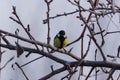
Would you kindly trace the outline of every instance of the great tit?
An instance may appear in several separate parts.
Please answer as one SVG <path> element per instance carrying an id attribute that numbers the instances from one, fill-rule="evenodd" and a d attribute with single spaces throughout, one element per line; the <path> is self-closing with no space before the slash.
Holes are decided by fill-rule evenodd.
<path id="1" fill-rule="evenodd" d="M 68 43 L 68 39 L 66 35 L 65 36 L 65 32 L 66 31 L 63 30 L 59 31 L 59 33 L 55 36 L 54 41 L 54 46 L 59 49 L 66 47 Z"/>

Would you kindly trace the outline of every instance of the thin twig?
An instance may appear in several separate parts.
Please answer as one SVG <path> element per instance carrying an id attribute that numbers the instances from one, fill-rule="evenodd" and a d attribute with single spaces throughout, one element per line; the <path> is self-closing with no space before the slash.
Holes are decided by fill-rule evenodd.
<path id="1" fill-rule="evenodd" d="M 26 80 L 30 80 L 29 79 L 22 68 L 20 66 L 18 63 L 15 63 L 17 66 L 21 71 L 26 79 Z"/>
<path id="2" fill-rule="evenodd" d="M 13 37 L 21 40 L 29 43 L 38 45 L 43 46 L 47 48 L 49 48 L 55 51 L 59 52 L 63 54 L 68 55 L 77 60 L 79 60 L 81 59 L 77 56 L 73 54 L 75 53 L 71 53 L 68 51 L 61 50 L 54 47 L 48 44 L 47 44 L 34 40 L 27 39 L 21 36 L 17 36 L 14 34 L 1 30 L 0 31 L 2 33 L 7 34 L 7 36 L 12 36 Z M 8 44 L 8 46 L 9 46 L 9 45 Z"/>
<path id="3" fill-rule="evenodd" d="M 94 69 L 94 67 L 92 67 L 89 73 L 85 79 L 86 80 L 87 80 Z"/>
<path id="4" fill-rule="evenodd" d="M 96 39 L 91 31 L 90 27 L 88 26 L 88 22 L 85 21 L 81 13 L 82 12 L 79 12 L 79 16 L 80 18 L 79 19 L 83 21 L 85 25 L 85 26 L 88 30 L 91 36 L 91 37 L 95 44 L 98 48 L 103 58 L 103 60 L 107 61 L 106 60 L 106 58 L 103 51 L 102 50 L 100 46 L 97 42 Z M 80 6 L 79 5 L 81 4 L 77 3 L 78 5 L 79 10 L 80 10 Z M 92 13 L 91 14 L 92 16 Z"/>
<path id="5" fill-rule="evenodd" d="M 113 69 L 111 69 L 108 77 L 107 80 L 111 80 L 110 79 L 115 71 L 114 67 Z"/>
<path id="6" fill-rule="evenodd" d="M 120 72 L 119 75 L 117 79 L 118 80 L 120 79 Z"/>
<path id="7" fill-rule="evenodd" d="M 54 75 L 55 75 L 62 72 L 66 70 L 66 67 L 63 67 L 58 69 L 53 71 L 47 75 L 37 80 L 46 80 L 53 76 Z"/>
<path id="8" fill-rule="evenodd" d="M 114 31 L 112 32 L 105 32 L 107 33 L 103 36 L 105 36 L 109 34 L 117 33 L 120 34 L 120 31 Z"/>
<path id="9" fill-rule="evenodd" d="M 15 57 L 11 57 L 5 64 L 3 67 L 0 67 L 0 71 L 7 66 L 7 64 L 13 60 L 14 58 Z M 0 64 L 0 66 L 1 66 L 1 65 Z"/>
<path id="10" fill-rule="evenodd" d="M 48 28 L 47 37 L 47 44 L 50 44 L 51 37 L 50 36 L 50 19 L 49 21 L 50 13 L 50 5 L 53 0 L 49 0 L 48 2 L 48 0 L 44 0 L 47 5 L 47 13 L 46 11 L 47 17 L 47 24 Z M 49 53 L 49 49 L 47 47 L 47 49 Z"/>
<path id="11" fill-rule="evenodd" d="M 42 58 L 44 56 L 40 56 L 40 57 L 34 59 L 20 66 L 21 67 L 23 67 L 37 60 Z"/>

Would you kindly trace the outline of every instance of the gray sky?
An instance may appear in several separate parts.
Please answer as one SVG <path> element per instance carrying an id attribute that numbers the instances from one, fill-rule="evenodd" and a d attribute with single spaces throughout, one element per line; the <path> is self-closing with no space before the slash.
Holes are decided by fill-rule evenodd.
<path id="1" fill-rule="evenodd" d="M 43 24 L 43 20 L 46 19 L 46 8 L 47 8 L 45 3 L 44 0 L 15 0 L 17 1 L 9 0 L 1 0 L 0 5 L 0 29 L 14 33 L 17 27 L 18 28 L 20 29 L 20 34 L 18 35 L 22 36 L 27 37 L 27 36 L 20 26 L 8 18 L 11 16 L 14 17 L 11 13 L 12 11 L 12 6 L 16 6 L 16 9 L 20 18 L 25 26 L 30 23 L 31 33 L 35 38 L 37 40 L 46 43 L 47 35 L 47 25 L 45 24 Z M 53 39 L 57 32 L 58 33 L 61 29 L 65 30 L 70 42 L 79 37 L 81 31 L 83 26 L 81 26 L 82 22 L 75 18 L 78 14 L 77 12 L 76 14 L 65 17 L 64 16 L 62 17 L 51 20 L 50 24 L 51 28 L 50 37 L 51 35 L 51 45 L 53 45 Z M 39 55 L 32 54 L 32 55 L 27 58 L 24 57 L 26 53 L 24 54 L 18 59 L 16 57 L 15 51 L 9 51 L 3 55 L 1 66 L 2 64 L 3 66 L 10 57 L 15 56 L 15 60 L 8 64 L 8 65 L 1 73 L 1 80 L 25 80 L 22 73 L 21 72 L 17 67 L 18 66 L 14 66 L 16 70 L 11 69 L 11 64 L 15 63 L 13 62 L 17 62 L 21 65 L 39 56 Z M 54 65 L 56 69 L 61 66 L 61 65 L 47 58 L 43 58 L 35 62 L 24 67 L 23 68 L 27 74 L 27 75 L 30 79 L 31 80 L 36 80 L 38 79 L 47 73 L 48 73 L 52 70 L 50 70 L 50 65 Z M 66 12 L 70 12 L 76 10 L 77 8 L 72 5 L 65 0 L 52 0 L 54 1 L 51 5 L 51 11 L 50 16 L 55 16 L 56 14 L 60 14 Z M 116 53 L 118 45 L 120 45 L 120 34 L 116 34 L 109 37 L 108 35 L 105 39 L 106 41 L 105 47 L 104 45 L 103 47 L 103 51 L 107 54 L 112 54 Z M 120 30 L 119 15 L 120 14 L 116 14 L 111 20 L 110 15 L 100 19 L 100 22 L 104 29 L 106 29 L 109 31 L 111 31 Z M 80 42 L 78 42 L 66 48 L 68 50 L 72 48 L 73 46 L 73 48 L 72 52 L 76 55 L 80 56 Z M 91 60 L 93 60 L 93 54 L 90 54 L 94 52 L 94 44 L 92 45 L 93 49 L 90 50 L 90 53 L 86 59 Z M 87 0 L 81 0 L 81 5 L 83 5 L 86 9 L 89 8 L 89 4 L 85 1 Z M 64 59 L 69 60 L 74 60 L 70 58 L 64 55 L 60 55 L 56 53 L 55 56 L 61 57 Z M 58 75 L 54 77 L 49 80 L 60 80 L 58 79 L 64 76 L 62 75 Z M 85 38 L 85 44 L 88 43 L 88 38 Z M 30 46 L 30 44 L 25 44 L 22 42 L 20 42 L 26 46 Z M 86 70 L 85 68 L 85 73 L 87 73 L 89 69 L 88 67 Z M 87 17 L 89 13 L 85 13 L 84 16 Z M 74 77 L 78 75 L 77 73 L 73 78 L 76 80 L 76 77 Z M 13 43 L 13 45 L 15 41 L 11 39 L 10 39 Z M 91 80 L 93 80 L 93 78 L 88 79 Z M 66 73 L 68 72 L 63 72 Z M 6 76 L 7 74 L 7 78 Z"/>

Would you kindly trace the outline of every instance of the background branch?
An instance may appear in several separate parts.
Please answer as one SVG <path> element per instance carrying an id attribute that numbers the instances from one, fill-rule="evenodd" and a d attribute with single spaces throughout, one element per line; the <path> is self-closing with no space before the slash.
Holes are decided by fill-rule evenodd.
<path id="1" fill-rule="evenodd" d="M 52 12 L 51 7 L 51 5 L 54 0 L 44 0 L 44 1 L 46 4 L 47 8 L 46 15 L 46 19 L 43 20 L 43 24 L 47 24 L 47 33 L 46 37 L 47 42 L 46 43 L 40 42 L 42 41 L 37 41 L 34 37 L 30 32 L 31 29 L 29 28 L 31 27 L 28 23 L 27 26 L 25 26 L 20 18 L 20 17 L 17 12 L 15 6 L 12 7 L 13 12 L 12 13 L 15 18 L 13 17 L 9 17 L 11 20 L 20 25 L 29 38 L 28 39 L 22 36 L 18 35 L 19 30 L 20 29 L 16 29 L 15 34 L 5 31 L 0 29 L 0 64 L 1 62 L 1 55 L 2 53 L 1 48 L 5 48 L 11 50 L 17 51 L 17 54 L 20 54 L 16 57 L 19 58 L 21 57 L 18 57 L 26 52 L 29 54 L 25 55 L 25 58 L 28 58 L 30 54 L 38 54 L 40 55 L 36 58 L 26 63 L 20 65 L 16 62 L 17 67 L 22 71 L 22 73 L 26 79 L 27 80 L 29 80 L 27 74 L 22 68 L 27 65 L 44 57 L 46 57 L 60 64 L 62 64 L 62 67 L 57 69 L 54 69 L 53 64 L 51 67 L 51 72 L 40 78 L 39 80 L 45 80 L 49 79 L 55 75 L 56 75 L 63 72 L 64 71 L 68 71 L 68 74 L 66 74 L 60 79 L 62 80 L 68 78 L 66 79 L 71 80 L 73 75 L 79 71 L 78 80 L 79 80 L 81 76 L 84 76 L 84 67 L 91 67 L 91 68 L 88 72 L 88 74 L 85 74 L 85 80 L 88 80 L 93 73 L 94 75 L 93 71 L 95 71 L 95 75 L 94 76 L 96 80 L 97 80 L 98 73 L 101 72 L 105 74 L 108 74 L 107 80 L 111 79 L 115 79 L 113 77 L 113 75 L 116 70 L 120 70 L 120 64 L 118 63 L 112 62 L 108 59 L 106 58 L 115 59 L 120 59 L 119 55 L 120 53 L 120 46 L 118 46 L 117 50 L 117 54 L 113 55 L 106 55 L 102 48 L 105 43 L 105 37 L 108 36 L 112 36 L 109 34 L 118 34 L 120 33 L 119 29 L 118 31 L 109 31 L 109 32 L 102 27 L 100 21 L 98 20 L 102 17 L 109 16 L 107 15 L 114 16 L 116 12 L 117 13 L 120 13 L 120 8 L 116 5 L 115 5 L 113 0 L 106 0 L 106 4 L 104 3 L 100 3 L 100 1 L 98 0 L 92 1 L 94 0 L 88 0 L 86 1 L 90 4 L 89 8 L 86 8 L 81 5 L 81 0 L 67 0 L 68 3 L 76 8 L 73 11 L 69 12 L 58 13 L 53 16 L 49 16 L 51 15 L 50 9 Z M 51 19 L 61 18 L 62 16 L 66 17 L 67 16 L 73 16 L 80 21 L 81 25 L 77 25 L 81 27 L 80 31 L 83 31 L 80 33 L 76 33 L 80 35 L 66 46 L 69 46 L 77 42 L 80 42 L 80 52 L 75 51 L 81 55 L 75 55 L 77 54 L 72 52 L 72 47 L 70 50 L 62 49 L 58 49 L 54 47 L 50 44 L 51 37 L 50 33 L 51 27 Z M 73 59 L 75 59 L 73 61 L 64 59 L 62 59 L 54 55 L 55 51 L 56 52 L 59 54 L 63 54 L 68 56 Z M 13 57 L 12 56 L 0 69 L 1 70 L 3 70 L 7 65 L 10 62 L 15 58 Z M 29 46 L 22 45 L 18 42 L 20 41 L 25 42 L 35 46 L 34 48 L 30 48 Z M 95 59 L 94 61 L 90 60 L 86 60 L 86 56 L 87 58 L 89 54 L 93 54 Z M 103 60 L 97 61 L 97 57 L 96 57 L 99 52 L 101 53 Z M 16 45 L 12 45 L 14 44 L 10 42 L 8 38 L 14 38 L 18 41 L 14 41 Z M 91 48 L 93 50 L 92 45 L 95 44 L 95 51 L 91 51 L 94 53 L 90 53 Z M 99 39 L 95 38 L 99 35 L 101 40 L 99 44 Z M 88 16 L 87 17 L 83 14 L 88 12 Z M 109 23 L 107 24 L 110 24 L 110 22 L 112 19 L 112 17 L 111 16 Z M 87 45 L 85 39 L 88 38 Z M 117 79 L 119 80 L 120 76 L 120 74 Z M 110 71 L 106 69 L 111 69 Z M 74 13 L 75 15 L 75 16 L 73 15 Z M 98 31 L 95 30 L 98 29 Z M 99 66 L 100 68 L 100 69 L 98 68 Z"/>

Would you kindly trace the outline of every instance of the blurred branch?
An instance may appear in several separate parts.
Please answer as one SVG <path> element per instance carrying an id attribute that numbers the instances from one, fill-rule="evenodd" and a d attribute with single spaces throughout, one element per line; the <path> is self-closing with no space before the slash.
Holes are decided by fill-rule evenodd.
<path id="1" fill-rule="evenodd" d="M 81 66 L 88 66 L 97 67 L 101 67 L 112 68 L 116 70 L 120 70 L 120 64 L 110 62 L 106 61 L 94 61 L 82 60 L 84 61 L 80 64 L 78 65 Z M 78 63 L 80 62 L 76 61 L 74 62 L 70 62 L 70 66 L 73 67 Z"/>
<path id="2" fill-rule="evenodd" d="M 112 32 L 105 32 L 107 33 L 103 36 L 105 36 L 109 34 L 118 33 L 120 34 L 120 31 L 114 31 Z"/>
<path id="3" fill-rule="evenodd" d="M 20 66 L 21 67 L 23 67 L 35 61 L 37 61 L 37 60 L 42 58 L 44 56 L 40 56 L 40 57 L 34 59 Z"/>
<path id="4" fill-rule="evenodd" d="M 26 79 L 26 80 L 30 80 L 29 79 L 22 68 L 20 66 L 18 63 L 15 63 L 17 66 L 21 71 Z"/>
<path id="5" fill-rule="evenodd" d="M 111 69 L 108 77 L 107 80 L 110 80 L 111 79 L 113 74 L 115 71 L 114 67 L 113 69 Z"/>
<path id="6" fill-rule="evenodd" d="M 111 8 L 101 7 L 95 7 L 98 5 L 99 1 L 100 0 L 96 0 L 96 1 L 93 6 L 94 6 L 94 8 L 86 9 L 80 6 L 82 9 L 82 10 L 75 9 L 77 10 L 70 12 L 66 12 L 59 14 L 56 15 L 43 20 L 44 25 L 45 24 L 48 23 L 48 19 L 53 19 L 58 18 L 64 16 L 69 16 L 73 14 L 77 13 L 81 11 L 82 12 L 88 12 L 94 14 L 98 16 L 103 16 L 113 13 L 113 9 L 112 11 Z M 120 9 L 118 6 L 117 9 L 113 8 L 115 9 L 115 13 L 120 13 Z M 77 5 L 77 4 L 69 0 L 67 1 L 70 2 L 73 6 L 73 3 L 76 7 Z M 107 10 L 107 12 L 103 12 L 106 10 Z M 88 0 L 91 1 L 93 0 Z M 94 10 L 94 11 L 93 12 L 93 10 Z M 101 10 L 102 10 L 102 11 L 101 12 Z"/>
<path id="7" fill-rule="evenodd" d="M 81 64 L 78 65 L 81 66 L 86 66 L 99 67 L 105 67 L 117 69 L 117 70 L 120 69 L 120 64 L 110 62 L 106 61 L 93 61 L 83 60 Z M 63 60 L 56 57 L 52 55 L 50 55 L 50 54 L 45 52 L 41 52 L 41 53 L 38 54 L 40 54 L 45 56 L 55 61 L 64 65 L 70 65 L 70 67 L 74 67 L 80 62 L 78 61 L 72 62 Z M 0 44 L 1 47 L 4 47 L 12 50 L 16 50 L 16 46 L 10 45 L 8 45 Z M 22 47 L 25 51 L 29 51 L 35 53 L 37 53 L 39 52 L 37 49 L 35 49 L 24 47 L 22 45 Z"/>
<path id="8" fill-rule="evenodd" d="M 120 70 L 120 64 L 118 64 L 106 61 L 91 61 L 85 60 L 78 66 L 92 66 L 93 67 L 90 71 L 87 77 L 86 76 L 86 80 L 87 80 L 87 79 L 95 67 L 104 67 L 111 68 L 115 70 Z M 40 79 L 38 80 L 42 80 L 47 79 L 53 76 L 54 75 L 64 71 L 68 68 L 65 67 L 63 67 L 59 69 L 54 71 Z M 75 62 L 69 62 L 70 67 L 75 67 L 77 63 L 78 64 L 80 62 L 77 61 Z M 112 72 L 111 73 L 112 75 Z"/>
<path id="9" fill-rule="evenodd" d="M 1 65 L 2 55 L 1 46 L 0 48 L 0 67 L 1 69 Z M 0 32 L 0 37 L 1 37 L 1 33 Z M 1 38 L 0 39 L 0 44 L 1 42 Z M 0 75 L 0 77 L 1 77 L 1 76 Z"/>
<path id="10" fill-rule="evenodd" d="M 94 67 L 92 67 L 90 71 L 85 80 L 87 80 L 94 69 Z"/>
<path id="11" fill-rule="evenodd" d="M 30 25 L 25 26 L 17 13 L 16 8 L 15 6 L 12 7 L 13 11 L 12 13 L 15 17 L 16 18 L 10 17 L 9 18 L 21 26 L 27 35 L 28 35 L 29 39 L 19 36 L 17 32 L 14 34 L 0 29 L 0 40 L 3 40 L 3 42 L 0 41 L 0 48 L 6 48 L 12 50 L 16 50 L 18 54 L 18 55 L 17 59 L 24 51 L 28 53 L 26 56 L 26 59 L 31 53 L 40 54 L 41 56 L 26 63 L 22 65 L 20 65 L 17 63 L 15 63 L 22 72 L 26 79 L 29 80 L 29 79 L 22 68 L 23 67 L 37 60 L 43 58 L 41 57 L 46 57 L 54 61 L 63 65 L 64 66 L 60 68 L 55 70 L 52 65 L 51 68 L 51 72 L 45 76 L 39 79 L 40 80 L 46 80 L 50 78 L 55 75 L 64 71 L 68 71 L 69 73 L 62 78 L 61 79 L 61 80 L 66 78 L 69 80 L 70 80 L 73 75 L 78 71 L 78 67 L 80 67 L 79 69 L 80 73 L 78 77 L 79 80 L 80 78 L 80 76 L 83 75 L 84 69 L 83 71 L 83 67 L 92 67 L 86 76 L 85 80 L 89 80 L 88 79 L 94 70 L 96 71 L 95 76 L 96 80 L 97 78 L 97 72 L 99 72 L 96 67 L 100 67 L 100 70 L 106 74 L 108 74 L 108 76 L 107 80 L 112 79 L 114 78 L 112 77 L 115 71 L 116 70 L 120 70 L 120 64 L 119 64 L 112 62 L 107 61 L 108 56 L 110 58 L 116 59 L 119 58 L 120 50 L 120 45 L 118 48 L 117 55 L 107 55 L 107 58 L 105 55 L 102 49 L 102 47 L 105 43 L 105 39 L 104 39 L 106 35 L 116 33 L 120 33 L 120 31 L 106 32 L 107 31 L 103 29 L 99 22 L 99 18 L 109 14 L 112 16 L 116 13 L 120 13 L 120 9 L 116 4 L 115 6 L 114 0 L 106 0 L 107 4 L 101 3 L 97 0 L 93 1 L 94 0 L 87 0 L 87 1 L 90 5 L 90 7 L 86 9 L 81 5 L 81 1 L 79 0 L 67 0 L 69 4 L 70 4 L 75 7 L 77 7 L 77 9 L 70 12 L 65 12 L 60 14 L 56 14 L 56 15 L 51 17 L 50 14 L 50 4 L 54 1 L 52 0 L 44 0 L 47 6 L 46 18 L 47 19 L 43 20 L 43 24 L 47 24 L 48 31 L 47 32 L 47 43 L 43 43 L 36 40 L 35 39 L 30 32 Z M 54 47 L 50 45 L 50 21 L 51 19 L 55 19 L 59 17 L 71 15 L 76 14 L 76 12 L 78 16 L 76 18 L 83 22 L 82 26 L 81 24 L 82 29 L 82 33 L 77 33 L 80 34 L 78 38 L 75 39 L 66 46 L 68 46 L 77 42 L 80 41 L 81 47 L 80 45 L 81 52 L 77 52 L 81 54 L 81 58 L 75 55 L 75 53 L 72 53 L 72 48 L 68 51 L 63 49 L 63 50 L 55 48 Z M 85 59 L 89 52 L 91 48 L 92 40 L 93 42 L 97 48 L 95 52 L 95 61 L 85 60 Z M 55 52 L 58 52 L 58 54 L 61 53 L 69 56 L 74 59 L 76 60 L 74 61 L 68 61 L 57 57 L 51 54 Z M 18 40 L 32 44 L 36 47 L 35 48 L 25 47 L 23 44 L 23 46 L 18 43 Z M 96 54 L 97 56 L 98 50 L 100 51 L 101 55 L 102 55 L 103 61 L 97 61 Z M 14 45 L 6 38 L 9 37 L 17 39 L 16 45 Z M 9 59 L 1 69 L 0 70 L 1 70 L 6 67 L 7 64 L 15 58 L 13 57 Z M 101 37 L 101 45 L 97 40 L 99 39 L 96 39 L 96 35 L 100 35 Z M 84 40 L 86 36 L 90 38 L 89 39 L 87 46 Z M 86 12 L 88 13 L 88 14 L 87 18 L 82 14 Z M 103 67 L 112 69 L 110 71 L 103 69 Z M 97 33 L 95 30 L 97 27 L 99 30 Z M 1 60 L 1 55 L 2 53 L 0 49 L 0 51 L 0 58 Z M 43 49 L 45 48 L 48 50 L 47 52 Z M 117 79 L 119 79 L 120 75 L 119 75 Z M 93 25 L 96 23 L 97 26 Z M 88 32 L 89 32 L 87 35 L 85 34 Z M 95 19 L 94 21 L 91 19 Z M 41 48 L 38 47 L 40 46 Z"/>
<path id="12" fill-rule="evenodd" d="M 2 35 L 0 32 L 0 38 L 3 39 L 4 42 L 9 45 L 11 43 L 4 37 L 7 36 L 7 33 L 6 35 Z"/>
<path id="13" fill-rule="evenodd" d="M 80 11 L 78 10 L 74 10 L 76 11 L 66 13 L 65 11 L 63 14 L 57 14 L 56 16 L 50 17 L 44 20 L 43 21 L 44 24 L 48 22 L 48 19 L 54 19 L 59 17 L 71 15 L 76 13 Z"/>
<path id="14" fill-rule="evenodd" d="M 118 48 L 117 57 L 120 57 L 120 45 Z"/>
<path id="15" fill-rule="evenodd" d="M 66 70 L 66 67 L 65 66 L 63 67 L 53 71 L 47 75 L 37 80 L 46 80 L 57 74 L 62 72 Z"/>
<path id="16" fill-rule="evenodd" d="M 48 28 L 47 39 L 47 44 L 50 44 L 50 19 L 49 21 L 50 13 L 50 5 L 53 0 L 44 0 L 47 5 L 47 10 L 46 15 L 47 13 L 47 24 Z M 48 49 L 48 51 L 49 51 L 49 50 Z"/>
<path id="17" fill-rule="evenodd" d="M 119 80 L 120 78 L 120 72 L 119 75 L 117 78 L 117 80 Z"/>
<path id="18" fill-rule="evenodd" d="M 70 65 L 72 67 L 77 66 L 75 65 L 79 63 L 79 61 L 73 62 L 68 62 L 64 60 L 58 58 L 54 56 L 49 54 L 50 53 L 42 52 L 42 51 L 39 53 L 39 51 L 36 49 L 29 48 L 27 47 L 23 47 L 23 46 L 21 47 L 25 50 L 24 51 L 30 52 L 29 51 L 33 53 L 38 53 L 40 54 L 45 56 L 59 63 L 66 65 Z M 113 63 L 105 61 L 85 61 L 83 60 L 81 64 L 78 65 L 83 66 L 87 66 L 100 67 L 105 67 L 117 69 L 120 69 L 120 64 Z M 16 46 L 10 45 L 0 44 L 1 47 L 4 47 L 12 50 L 16 50 Z"/>
<path id="19" fill-rule="evenodd" d="M 47 44 L 34 40 L 27 39 L 23 37 L 19 36 L 16 35 L 2 30 L 0 30 L 1 33 L 6 34 L 8 35 L 6 36 L 10 36 L 21 40 L 29 43 L 38 45 L 43 46 L 47 48 L 49 48 L 55 51 L 59 52 L 63 54 L 68 55 L 77 60 L 80 60 L 80 58 L 76 56 L 72 53 L 71 53 L 68 51 L 61 50 L 54 47 L 48 44 Z M 8 46 L 9 46 L 9 45 L 8 44 Z"/>
<path id="20" fill-rule="evenodd" d="M 91 36 L 91 37 L 95 44 L 98 48 L 103 58 L 103 60 L 107 61 L 106 60 L 106 58 L 100 46 L 97 42 L 96 39 L 91 31 L 91 29 L 88 24 L 89 21 L 91 17 L 92 13 L 89 14 L 89 19 L 88 17 L 87 21 L 85 20 L 80 10 L 81 10 L 80 5 L 79 1 L 78 3 L 77 1 L 78 8 L 80 12 L 79 13 L 79 19 L 82 20 L 85 25 L 85 31 L 86 29 L 87 28 Z M 94 8 L 96 7 L 95 5 Z M 96 4 L 96 1 L 95 2 Z M 85 33 L 85 32 L 84 31 L 84 33 Z"/>
<path id="21" fill-rule="evenodd" d="M 21 26 L 27 34 L 28 35 L 30 39 L 34 41 L 36 39 L 31 35 L 30 30 L 29 24 L 28 24 L 26 29 L 19 17 L 16 11 L 16 7 L 15 6 L 11 7 L 13 8 L 13 12 L 12 13 L 17 19 L 17 20 L 12 17 L 9 18 L 11 19 L 17 23 L 21 25 Z M 37 45 L 35 41 L 34 43 L 34 45 L 38 50 L 39 52 L 40 50 Z M 18 39 L 18 38 L 17 37 L 17 39 Z M 21 48 L 21 50 L 22 50 L 22 49 Z M 17 49 L 17 51 L 18 51 L 18 50 Z M 20 52 L 21 52 L 21 51 L 20 50 Z"/>
<path id="22" fill-rule="evenodd" d="M 37 50 L 37 49 L 30 48 L 21 46 L 24 50 L 25 51 L 33 53 L 36 53 L 47 57 L 55 61 L 64 65 L 66 64 L 66 61 L 61 59 L 49 54 L 49 53 Z M 0 44 L 1 47 L 7 48 L 11 50 L 16 50 L 16 46 L 12 45 L 10 45 Z"/>
<path id="23" fill-rule="evenodd" d="M 99 29 L 101 33 L 100 33 L 102 41 L 100 46 L 102 47 L 105 43 L 104 37 L 102 31 L 103 31 L 101 26 L 98 20 L 98 16 L 96 15 L 95 14 L 96 21 Z"/>
<path id="24" fill-rule="evenodd" d="M 5 64 L 3 67 L 0 65 L 0 71 L 6 67 L 8 63 L 12 61 L 14 58 L 15 57 L 11 57 Z"/>
<path id="25" fill-rule="evenodd" d="M 19 17 L 16 11 L 16 7 L 14 6 L 12 7 L 13 11 L 12 13 L 17 19 L 12 18 L 14 17 L 9 17 L 10 19 L 14 21 L 20 25 L 21 25 L 21 26 L 25 31 L 29 37 L 30 39 L 34 39 L 29 32 L 27 28 L 26 29 Z M 28 26 L 29 28 L 29 25 Z"/>

